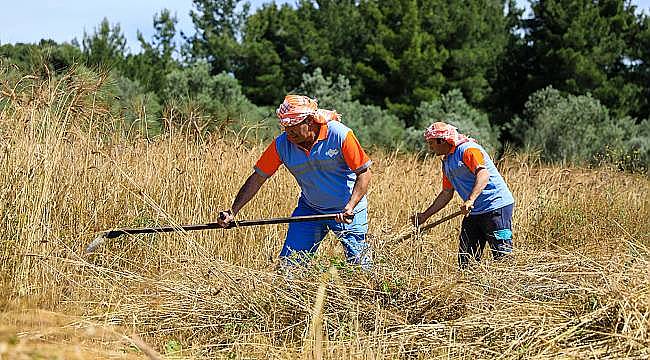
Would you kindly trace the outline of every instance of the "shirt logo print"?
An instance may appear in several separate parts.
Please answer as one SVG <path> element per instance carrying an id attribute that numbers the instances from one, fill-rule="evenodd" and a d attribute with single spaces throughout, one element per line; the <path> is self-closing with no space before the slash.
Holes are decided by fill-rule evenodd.
<path id="1" fill-rule="evenodd" d="M 330 157 L 330 158 L 335 156 L 339 154 L 339 150 L 335 149 L 330 149 L 324 154 L 326 155 Z"/>

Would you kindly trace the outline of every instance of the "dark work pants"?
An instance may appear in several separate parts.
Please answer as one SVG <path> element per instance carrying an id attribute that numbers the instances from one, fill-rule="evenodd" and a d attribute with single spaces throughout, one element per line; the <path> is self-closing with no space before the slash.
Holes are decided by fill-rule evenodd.
<path id="1" fill-rule="evenodd" d="M 486 243 L 489 244 L 494 259 L 497 260 L 512 252 L 512 217 L 514 205 L 512 204 L 483 214 L 466 216 L 463 221 L 460 234 L 459 249 L 459 264 L 461 268 L 466 268 L 472 260 L 479 262 Z"/>

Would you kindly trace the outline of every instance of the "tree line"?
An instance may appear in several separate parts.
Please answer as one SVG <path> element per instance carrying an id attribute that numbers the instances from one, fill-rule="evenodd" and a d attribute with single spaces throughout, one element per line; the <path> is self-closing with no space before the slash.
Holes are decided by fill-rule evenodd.
<path id="1" fill-rule="evenodd" d="M 335 107 L 364 140 L 377 146 L 420 149 L 422 129 L 435 119 L 447 119 L 498 152 L 504 143 L 540 150 L 543 158 L 549 161 L 592 161 L 605 158 L 647 171 L 650 149 L 650 24 L 647 15 L 625 0 L 542 0 L 530 2 L 531 14 L 527 18 L 513 0 L 471 0 L 459 2 L 436 0 L 301 0 L 293 5 L 268 3 L 251 12 L 249 4 L 240 0 L 193 0 L 192 20 L 195 32 L 188 34 L 177 31 L 177 17 L 166 8 L 153 16 L 154 34 L 150 40 L 137 33 L 141 52 L 130 53 L 120 26 L 105 19 L 90 33 L 84 33 L 81 42 L 59 43 L 46 39 L 37 44 L 8 44 L 0 46 L 0 59 L 26 71 L 41 71 L 44 63 L 54 74 L 65 72 L 77 63 L 92 69 L 111 69 L 124 118 L 139 119 L 144 107 L 151 130 L 161 131 L 166 110 L 175 105 L 184 121 L 193 116 L 206 131 L 246 120 L 251 123 L 268 121 L 271 111 L 288 92 L 301 92 L 318 98 L 322 107 Z"/>

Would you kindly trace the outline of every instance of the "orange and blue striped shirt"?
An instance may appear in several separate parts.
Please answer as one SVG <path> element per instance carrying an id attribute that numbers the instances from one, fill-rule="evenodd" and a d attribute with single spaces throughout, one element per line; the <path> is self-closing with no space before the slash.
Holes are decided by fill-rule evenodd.
<path id="1" fill-rule="evenodd" d="M 514 203 L 514 199 L 505 182 L 492 161 L 483 148 L 479 145 L 472 141 L 468 141 L 453 148 L 442 160 L 443 170 L 443 189 L 448 190 L 455 189 L 464 201 L 468 199 L 475 184 L 477 171 L 482 168 L 486 169 L 489 174 L 489 178 L 488 183 L 474 203 L 474 207 L 471 213 L 473 215 L 482 214 Z"/>
<path id="2" fill-rule="evenodd" d="M 291 172 L 302 190 L 301 197 L 311 208 L 323 212 L 334 212 L 342 210 L 349 200 L 357 177 L 357 173 L 370 167 L 372 162 L 360 145 L 352 130 L 338 121 L 331 121 L 326 124 L 322 124 L 316 141 L 310 150 L 306 151 L 288 140 L 286 133 L 281 134 L 268 146 L 256 164 L 254 169 L 260 175 L 267 178 L 273 175 L 282 164 Z M 360 209 L 367 207 L 367 200 L 365 195 L 355 208 Z"/>

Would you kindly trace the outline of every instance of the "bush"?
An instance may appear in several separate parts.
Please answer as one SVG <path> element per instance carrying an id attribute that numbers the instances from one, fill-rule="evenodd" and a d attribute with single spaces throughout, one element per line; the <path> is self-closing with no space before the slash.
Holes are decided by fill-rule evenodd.
<path id="1" fill-rule="evenodd" d="M 614 161 L 618 164 L 621 169 L 634 172 L 648 173 L 650 166 L 650 119 L 647 119 L 636 125 L 635 124 L 636 130 L 626 142 L 626 146 L 624 150 L 621 154 L 613 154 L 612 159 Z"/>
<path id="2" fill-rule="evenodd" d="M 582 96 L 564 95 L 550 86 L 532 94 L 525 106 L 524 119 L 519 125 L 529 125 L 522 133 L 524 145 L 529 148 L 541 150 L 542 159 L 551 162 L 563 162 L 596 164 L 604 160 L 617 163 L 624 167 L 639 166 L 638 162 L 645 156 L 647 161 L 648 141 L 643 129 L 648 126 L 646 122 L 638 126 L 630 117 L 616 118 L 610 117 L 608 109 L 590 95 Z"/>
<path id="3" fill-rule="evenodd" d="M 219 128 L 223 129 L 227 125 L 231 125 L 236 128 L 260 121 L 264 116 L 255 105 L 250 102 L 243 94 L 239 82 L 231 75 L 224 72 L 215 76 L 210 75 L 208 63 L 200 62 L 188 67 L 172 71 L 166 78 L 166 84 L 163 92 L 166 103 L 177 108 L 181 115 L 179 117 L 167 118 L 174 120 L 168 125 L 181 125 L 189 119 L 201 119 L 202 123 L 196 125 L 203 131 L 209 131 Z"/>
<path id="4" fill-rule="evenodd" d="M 422 102 L 416 111 L 415 126 L 407 128 L 405 139 L 408 148 L 415 150 L 421 150 L 426 148 L 426 143 L 423 137 L 424 130 L 433 122 L 440 121 L 456 126 L 460 132 L 469 137 L 475 138 L 488 152 L 493 153 L 499 150 L 498 135 L 498 131 L 492 128 L 489 122 L 487 115 L 474 108 L 467 103 L 459 89 L 454 89 L 444 95 L 439 99 L 428 102 Z"/>
<path id="5" fill-rule="evenodd" d="M 302 82 L 299 89 L 300 93 L 317 99 L 320 107 L 323 108 L 331 109 L 343 103 L 352 102 L 351 87 L 348 79 L 342 75 L 338 75 L 335 82 L 332 78 L 323 76 L 321 68 L 316 68 L 312 74 L 302 74 Z"/>
<path id="6" fill-rule="evenodd" d="M 400 145 L 404 135 L 404 126 L 400 119 L 377 106 L 365 105 L 356 100 L 352 100 L 351 89 L 348 79 L 341 75 L 338 76 L 335 83 L 330 77 L 324 77 L 320 68 L 316 68 L 313 74 L 303 74 L 303 80 L 299 89 L 300 93 L 317 99 L 320 108 L 333 109 L 340 113 L 344 124 L 352 129 L 362 145 L 367 146 L 380 146 L 386 148 L 393 148 Z"/>
<path id="7" fill-rule="evenodd" d="M 162 109 L 157 95 L 152 92 L 148 92 L 142 87 L 138 81 L 131 80 L 120 75 L 115 82 L 116 101 L 113 106 L 113 111 L 118 119 L 122 120 L 124 124 L 124 130 L 129 134 L 136 131 L 147 137 L 158 135 L 161 130 L 160 118 Z"/>

